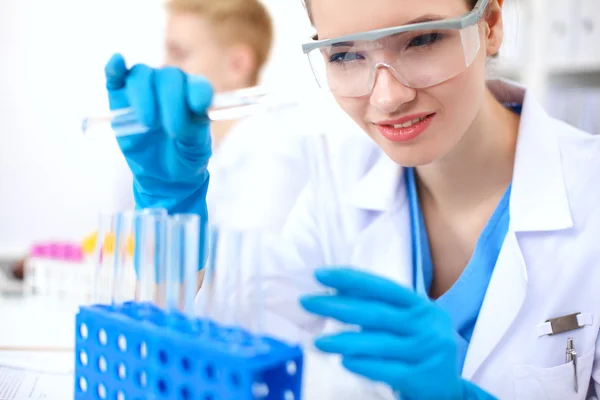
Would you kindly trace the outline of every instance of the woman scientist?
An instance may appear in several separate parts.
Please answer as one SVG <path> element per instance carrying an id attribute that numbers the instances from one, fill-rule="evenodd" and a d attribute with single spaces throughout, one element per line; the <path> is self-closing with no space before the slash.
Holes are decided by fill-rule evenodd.
<path id="1" fill-rule="evenodd" d="M 310 0 L 307 6 L 318 35 L 304 47 L 317 78 L 331 90 L 343 110 L 368 134 L 362 139 L 349 139 L 341 151 L 338 218 L 343 222 L 345 243 L 323 249 L 310 192 L 299 202 L 288 223 L 287 236 L 294 245 L 297 257 L 288 257 L 270 277 L 267 304 L 270 311 L 299 332 L 318 335 L 316 348 L 340 357 L 348 377 L 328 380 L 337 399 L 401 396 L 406 399 L 590 399 L 600 392 L 600 349 L 597 345 L 600 319 L 600 250 L 597 243 L 600 232 L 600 140 L 549 117 L 527 90 L 504 82 L 485 80 L 486 58 L 497 53 L 503 39 L 502 0 Z M 114 57 L 105 68 L 111 107 L 133 106 L 143 121 L 156 127 L 156 135 L 119 139 L 122 150 L 130 162 L 140 166 L 134 174 L 142 205 L 167 206 L 170 210 L 206 214 L 207 162 L 210 155 L 209 128 L 191 116 L 205 113 L 212 96 L 209 84 L 171 68 L 155 70 L 139 65 L 128 71 L 121 57 Z M 327 264 L 321 255 L 331 250 L 347 255 L 347 264 L 357 268 L 333 267 L 313 269 L 309 267 Z M 378 390 L 367 396 L 359 390 L 365 381 L 377 382 Z M 319 316 L 342 323 L 330 329 Z M 333 289 L 333 295 L 318 295 L 323 285 Z"/>

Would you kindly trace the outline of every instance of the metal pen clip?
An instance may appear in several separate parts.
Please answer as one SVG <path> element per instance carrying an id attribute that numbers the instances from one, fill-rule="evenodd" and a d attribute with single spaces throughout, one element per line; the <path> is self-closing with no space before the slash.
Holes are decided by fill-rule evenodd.
<path id="1" fill-rule="evenodd" d="M 574 350 L 573 338 L 568 338 L 566 352 L 566 363 L 573 362 L 574 376 L 574 389 L 577 394 L 578 392 L 578 388 L 577 365 L 577 353 L 575 349 Z"/>

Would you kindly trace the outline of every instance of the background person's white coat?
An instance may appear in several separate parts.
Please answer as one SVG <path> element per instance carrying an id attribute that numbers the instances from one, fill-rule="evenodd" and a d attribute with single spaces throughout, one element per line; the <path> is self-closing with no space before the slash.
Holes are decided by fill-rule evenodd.
<path id="1" fill-rule="evenodd" d="M 210 224 L 241 229 L 261 229 L 276 233 L 281 230 L 308 179 L 308 170 L 302 156 L 302 138 L 292 126 L 296 121 L 289 118 L 282 118 L 272 112 L 255 115 L 238 121 L 214 151 L 209 163 L 210 178 L 207 199 Z"/>

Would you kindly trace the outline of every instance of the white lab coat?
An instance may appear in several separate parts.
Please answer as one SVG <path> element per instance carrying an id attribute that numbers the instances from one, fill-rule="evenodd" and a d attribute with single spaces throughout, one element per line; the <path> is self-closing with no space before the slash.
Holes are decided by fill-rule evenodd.
<path id="1" fill-rule="evenodd" d="M 295 129 L 290 117 L 291 113 L 283 115 L 272 112 L 267 112 L 248 117 L 237 122 L 231 129 L 214 151 L 208 166 L 210 177 L 207 199 L 210 224 L 229 228 L 258 229 L 277 232 L 281 230 L 308 179 L 308 171 L 302 157 L 300 142 L 302 137 Z"/>
<path id="2" fill-rule="evenodd" d="M 501 399 L 537 400 L 548 399 L 562 400 L 595 399 L 600 390 L 600 348 L 598 344 L 600 313 L 600 137 L 584 133 L 548 116 L 532 96 L 526 96 L 524 89 L 505 82 L 490 81 L 489 86 L 502 101 L 523 103 L 510 203 L 510 226 L 486 294 L 465 361 L 462 375 Z M 263 265 L 263 290 L 267 312 L 267 331 L 306 343 L 315 335 L 339 328 L 303 311 L 298 304 L 299 295 L 323 291 L 313 280 L 313 269 L 324 264 L 323 229 L 335 233 L 328 238 L 338 254 L 347 255 L 343 261 L 409 286 L 413 280 L 409 210 L 402 169 L 386 156 L 364 135 L 347 139 L 338 153 L 340 157 L 333 164 L 339 191 L 338 206 L 329 208 L 328 215 L 337 211 L 344 226 L 321 226 L 314 212 L 325 202 L 323 193 L 311 193 L 310 185 L 300 199 L 285 229 L 286 246 L 279 244 L 274 262 Z M 392 393 L 386 386 L 369 382 L 344 370 L 336 359 L 307 352 L 304 399 L 312 400 L 393 399 Z M 566 333 L 550 336 L 540 334 L 541 326 L 547 319 L 581 311 L 583 328 Z M 575 394 L 573 365 L 565 363 L 565 352 L 568 336 L 573 338 L 578 357 L 579 392 Z"/>

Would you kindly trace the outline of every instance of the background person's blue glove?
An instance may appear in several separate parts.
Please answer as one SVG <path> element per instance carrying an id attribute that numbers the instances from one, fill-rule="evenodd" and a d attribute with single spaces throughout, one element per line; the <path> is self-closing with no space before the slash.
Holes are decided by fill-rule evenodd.
<path id="1" fill-rule="evenodd" d="M 133 109 L 140 123 L 149 128 L 148 132 L 138 135 L 122 136 L 118 138 L 118 143 L 133 174 L 134 180 L 134 196 L 137 208 L 165 208 L 170 213 L 195 213 L 206 219 L 207 214 L 206 195 L 209 180 L 207 166 L 211 153 L 210 124 L 205 114 L 212 101 L 213 91 L 209 82 L 201 78 L 188 76 L 179 69 L 170 67 L 158 69 L 139 64 L 128 69 L 122 56 L 116 53 L 105 66 L 106 84 L 111 111 L 129 106 Z"/>
<path id="2" fill-rule="evenodd" d="M 140 64 L 128 69 L 122 56 L 115 53 L 105 66 L 105 73 L 110 109 L 115 110 L 128 107 L 133 109 L 140 124 L 148 128 L 147 133 L 118 137 L 118 143 L 133 174 L 134 181 L 133 189 L 136 208 L 165 208 L 169 214 L 182 213 L 198 214 L 201 218 L 200 235 L 200 251 L 199 270 L 203 267 L 206 256 L 206 237 L 207 211 L 206 196 L 209 180 L 207 167 L 211 152 L 211 140 L 207 110 L 212 102 L 213 90 L 208 81 L 200 77 L 190 77 L 177 68 L 168 67 L 156 69 Z"/>
<path id="3" fill-rule="evenodd" d="M 495 399 L 491 395 L 460 377 L 457 364 L 457 353 L 453 327 L 449 316 L 430 301 L 419 296 L 412 291 L 389 280 L 356 270 L 344 268 L 324 268 L 316 271 L 315 276 L 320 283 L 336 290 L 336 295 L 306 296 L 301 299 L 301 303 L 306 310 L 318 315 L 335 319 L 362 328 L 357 332 L 346 332 L 318 338 L 314 345 L 323 352 L 341 354 L 344 367 L 353 372 L 375 381 L 385 382 L 404 399 L 426 400 L 461 399 Z"/>

